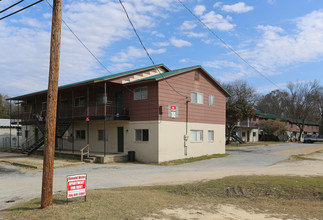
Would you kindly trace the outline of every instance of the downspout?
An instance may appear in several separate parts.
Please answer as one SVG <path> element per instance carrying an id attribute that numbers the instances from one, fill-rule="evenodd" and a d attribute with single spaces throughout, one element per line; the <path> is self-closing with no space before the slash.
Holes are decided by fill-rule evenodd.
<path id="1" fill-rule="evenodd" d="M 104 88 L 104 101 L 103 99 L 104 103 L 104 156 L 106 156 L 106 112 L 107 98 L 106 87 L 106 83 L 105 81 Z"/>
<path id="2" fill-rule="evenodd" d="M 188 97 L 186 97 L 186 129 L 184 139 L 184 155 L 187 156 L 187 148 L 188 148 L 187 144 L 189 136 L 188 135 L 188 119 L 189 105 L 188 105 L 190 101 Z"/>

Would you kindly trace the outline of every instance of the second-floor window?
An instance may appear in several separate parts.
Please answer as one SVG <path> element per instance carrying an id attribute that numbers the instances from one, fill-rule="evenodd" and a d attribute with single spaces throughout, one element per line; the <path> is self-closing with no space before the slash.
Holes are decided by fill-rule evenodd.
<path id="1" fill-rule="evenodd" d="M 143 100 L 148 98 L 148 91 L 147 87 L 138 87 L 140 88 L 135 88 L 134 91 L 134 100 Z"/>
<path id="2" fill-rule="evenodd" d="M 209 95 L 208 98 L 209 106 L 214 106 L 214 95 Z"/>
<path id="3" fill-rule="evenodd" d="M 74 102 L 74 107 L 85 107 L 85 97 L 83 96 L 79 97 L 75 97 Z"/>
<path id="4" fill-rule="evenodd" d="M 191 94 L 191 101 L 192 103 L 203 104 L 203 93 L 200 93 L 192 91 Z"/>

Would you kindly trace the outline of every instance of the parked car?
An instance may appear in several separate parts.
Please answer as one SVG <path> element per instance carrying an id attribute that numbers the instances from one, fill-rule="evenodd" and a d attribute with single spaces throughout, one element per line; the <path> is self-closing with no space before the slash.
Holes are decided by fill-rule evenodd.
<path id="1" fill-rule="evenodd" d="M 304 143 L 310 143 L 319 142 L 323 142 L 323 135 L 317 135 L 319 136 L 313 135 L 308 135 L 304 137 Z"/>

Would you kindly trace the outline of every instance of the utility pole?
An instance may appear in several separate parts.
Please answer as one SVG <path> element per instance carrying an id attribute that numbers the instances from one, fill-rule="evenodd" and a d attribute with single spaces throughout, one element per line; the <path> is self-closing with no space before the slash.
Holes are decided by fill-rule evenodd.
<path id="1" fill-rule="evenodd" d="M 56 124 L 57 103 L 58 85 L 59 72 L 60 54 L 61 33 L 62 11 L 62 0 L 54 0 L 53 3 L 51 36 L 50 57 L 49 79 L 48 82 L 47 105 L 46 116 L 45 137 L 44 146 L 43 173 L 42 182 L 41 208 L 45 208 L 52 205 L 53 177 L 55 146 Z"/>

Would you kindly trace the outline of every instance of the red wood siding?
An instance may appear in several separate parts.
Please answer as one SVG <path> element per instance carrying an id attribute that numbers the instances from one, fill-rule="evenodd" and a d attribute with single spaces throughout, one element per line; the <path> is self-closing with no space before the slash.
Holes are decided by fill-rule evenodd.
<path id="1" fill-rule="evenodd" d="M 196 92 L 203 93 L 203 104 L 200 104 L 189 102 L 188 107 L 188 122 L 203 123 L 225 124 L 225 114 L 226 98 L 224 94 L 216 87 L 208 77 L 201 73 L 199 75 L 199 80 L 195 80 L 195 70 L 186 73 L 177 75 L 173 77 L 167 78 L 167 82 L 164 80 L 159 81 L 158 88 L 159 86 L 159 105 L 162 106 L 163 114 L 158 116 L 160 120 L 175 121 L 179 121 L 183 122 L 186 121 L 186 99 L 173 90 L 167 83 L 168 82 L 173 87 L 180 93 L 190 98 L 190 92 Z M 178 106 L 179 117 L 174 119 L 168 116 L 168 105 L 173 105 Z M 208 95 L 214 95 L 214 106 L 209 106 L 208 101 Z"/>

